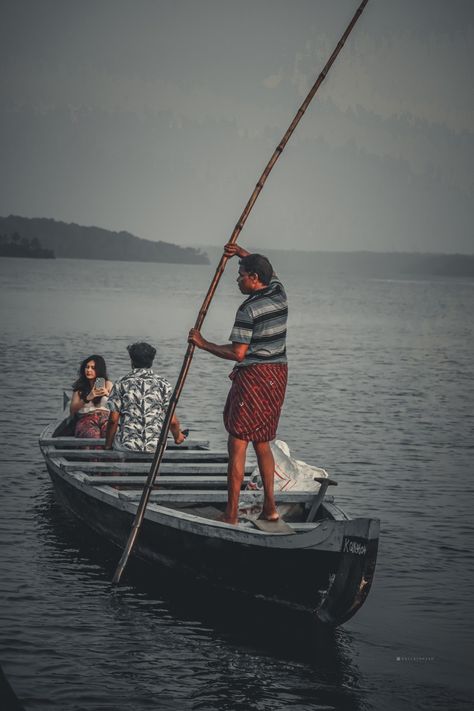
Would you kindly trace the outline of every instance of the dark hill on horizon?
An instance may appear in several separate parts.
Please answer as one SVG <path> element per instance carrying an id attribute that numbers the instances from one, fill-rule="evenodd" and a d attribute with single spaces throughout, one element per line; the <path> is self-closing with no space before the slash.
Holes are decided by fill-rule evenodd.
<path id="1" fill-rule="evenodd" d="M 125 231 L 116 232 L 92 226 L 88 227 L 59 221 L 49 218 L 28 218 L 12 215 L 0 218 L 0 234 L 10 234 L 17 233 L 28 240 L 38 239 L 44 249 L 53 250 L 56 257 L 81 259 L 97 259 L 127 261 L 138 261 L 195 264 L 209 264 L 209 258 L 201 250 L 160 241 L 155 242 L 137 237 Z"/>

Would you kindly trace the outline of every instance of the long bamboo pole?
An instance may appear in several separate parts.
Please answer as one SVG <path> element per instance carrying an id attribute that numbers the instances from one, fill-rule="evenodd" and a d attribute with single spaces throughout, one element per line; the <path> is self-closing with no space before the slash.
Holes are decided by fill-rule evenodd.
<path id="1" fill-rule="evenodd" d="M 148 477 L 141 498 L 128 540 L 112 580 L 113 585 L 119 583 L 143 521 L 145 511 L 164 453 L 171 422 L 190 367 L 195 348 L 194 344 L 189 343 L 186 352 L 178 379 L 170 401 Z M 323 81 L 364 9 L 369 0 L 363 0 L 354 15 L 337 45 L 298 111 L 256 184 L 255 188 L 237 223 L 228 242 L 235 243 L 270 173 L 307 108 Z M 194 328 L 200 330 L 221 277 L 224 271 L 228 258 L 223 254 L 217 267 L 215 274 L 197 317 Z"/>

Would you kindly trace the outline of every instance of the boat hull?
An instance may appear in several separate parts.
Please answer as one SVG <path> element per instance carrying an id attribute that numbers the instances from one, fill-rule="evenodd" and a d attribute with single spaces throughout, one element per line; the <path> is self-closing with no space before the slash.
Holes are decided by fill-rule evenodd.
<path id="1" fill-rule="evenodd" d="M 146 515 L 134 549 L 134 556 L 148 563 L 173 568 L 188 575 L 191 580 L 205 581 L 215 586 L 262 598 L 281 605 L 310 612 L 318 621 L 330 625 L 338 625 L 351 618 L 364 602 L 370 589 L 375 568 L 378 540 L 378 522 L 371 519 L 323 522 L 315 532 L 293 535 L 259 535 L 237 531 L 223 532 L 214 525 L 196 522 L 191 516 L 185 517 L 166 507 L 153 506 Z M 122 549 L 127 541 L 137 506 L 80 484 L 47 457 L 47 465 L 59 502 L 98 534 Z"/>

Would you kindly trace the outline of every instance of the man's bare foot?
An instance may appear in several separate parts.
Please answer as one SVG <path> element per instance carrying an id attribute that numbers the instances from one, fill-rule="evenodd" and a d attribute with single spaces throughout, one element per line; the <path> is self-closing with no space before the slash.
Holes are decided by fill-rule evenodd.
<path id="1" fill-rule="evenodd" d="M 268 521 L 278 521 L 280 517 L 277 511 L 275 510 L 269 512 L 267 513 L 264 509 L 259 517 L 259 518 Z"/>

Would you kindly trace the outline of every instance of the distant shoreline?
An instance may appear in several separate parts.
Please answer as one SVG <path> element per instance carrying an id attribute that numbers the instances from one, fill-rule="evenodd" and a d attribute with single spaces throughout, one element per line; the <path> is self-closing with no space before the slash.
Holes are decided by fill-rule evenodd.
<path id="1" fill-rule="evenodd" d="M 370 280 L 392 280 L 461 279 L 474 280 L 474 263 L 447 264 L 442 261 L 431 263 L 424 263 L 416 260 L 399 263 L 391 260 L 392 254 L 374 253 L 377 257 L 384 257 L 388 259 L 367 260 L 361 263 L 352 263 L 346 260 L 328 261 L 320 258 L 323 253 L 299 253 L 281 252 L 277 255 L 270 249 L 267 254 L 279 275 L 284 279 L 295 274 L 306 274 L 310 272 L 314 275 L 315 283 L 322 278 L 352 277 Z M 57 261 L 72 261 L 81 262 L 108 261 L 114 263 L 169 265 L 175 267 L 196 267 L 209 269 L 209 265 L 192 263 L 163 262 L 135 259 L 128 259 L 117 257 L 61 257 L 53 257 Z M 212 268 L 212 260 L 217 264 L 221 251 L 217 247 L 214 254 L 210 254 Z M 17 255 L 4 255 L 0 254 L 0 260 L 10 258 Z M 20 258 L 36 258 L 29 252 Z M 353 253 L 328 253 L 347 256 Z M 226 269 L 230 271 L 234 265 L 230 264 Z"/>
<path id="2" fill-rule="evenodd" d="M 35 252 L 15 253 L 11 253 L 4 249 L 5 248 L 0 247 L 0 257 L 11 258 L 22 258 L 45 259 L 56 259 L 55 255 L 48 250 L 41 250 L 42 253 Z M 46 254 L 43 252 L 49 252 Z"/>
<path id="3" fill-rule="evenodd" d="M 277 272 L 286 269 L 298 270 L 302 268 L 314 270 L 315 275 L 326 274 L 355 274 L 369 277 L 418 276 L 474 277 L 474 255 L 407 252 L 335 251 L 311 251 L 274 249 L 245 244 L 246 248 L 252 251 L 264 254 L 269 258 Z M 217 261 L 223 250 L 218 247 L 207 245 L 203 247 L 213 262 Z"/>

